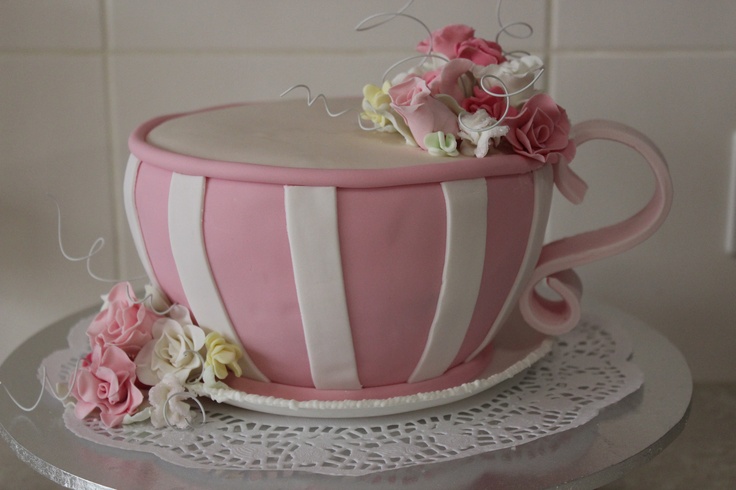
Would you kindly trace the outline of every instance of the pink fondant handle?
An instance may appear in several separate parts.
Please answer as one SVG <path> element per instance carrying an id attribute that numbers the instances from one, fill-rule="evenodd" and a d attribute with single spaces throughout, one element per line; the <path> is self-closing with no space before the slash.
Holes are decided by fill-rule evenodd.
<path id="1" fill-rule="evenodd" d="M 615 141 L 631 147 L 643 156 L 655 177 L 655 191 L 648 203 L 639 212 L 625 220 L 612 225 L 555 241 L 544 246 L 536 267 L 519 301 L 519 307 L 524 318 L 532 327 L 546 334 L 557 335 L 567 332 L 578 324 L 581 314 L 580 299 L 582 291 L 580 279 L 571 268 L 626 251 L 644 241 L 654 233 L 665 219 L 671 206 L 673 193 L 670 175 L 664 158 L 656 146 L 643 134 L 625 125 L 609 121 L 591 120 L 576 125 L 572 130 L 577 147 L 588 141 L 598 139 Z M 535 288 L 545 278 L 549 287 L 559 295 L 559 299 L 553 300 L 543 297 Z"/>

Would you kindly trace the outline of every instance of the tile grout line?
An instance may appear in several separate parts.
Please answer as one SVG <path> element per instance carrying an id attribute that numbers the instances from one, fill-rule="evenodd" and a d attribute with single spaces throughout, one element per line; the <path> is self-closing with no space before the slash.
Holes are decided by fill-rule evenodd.
<path id="1" fill-rule="evenodd" d="M 553 11 L 555 3 L 555 0 L 547 0 L 546 4 L 545 19 L 545 33 L 544 46 L 545 66 L 548 66 L 548 71 L 545 75 L 545 91 L 551 94 L 551 83 L 553 79 L 552 76 L 554 70 L 554 66 L 552 62 L 552 43 L 554 22 L 553 21 Z"/>
<path id="2" fill-rule="evenodd" d="M 243 56 L 269 56 L 273 57 L 337 55 L 354 56 L 392 55 L 405 52 L 404 50 L 388 49 L 366 49 L 362 48 L 346 49 L 313 48 L 307 49 L 255 49 L 233 48 L 191 48 L 173 49 L 159 48 L 143 49 L 121 48 L 112 49 L 107 46 L 102 49 L 46 48 L 14 48 L 0 47 L 0 55 L 26 55 L 107 56 L 119 55 L 126 56 L 226 56 L 236 57 Z M 542 51 L 548 54 L 572 56 L 577 55 L 624 56 L 637 55 L 707 56 L 736 56 L 736 48 L 724 46 L 709 46 L 697 48 L 680 47 L 676 46 L 603 48 L 599 47 L 564 47 L 558 48 L 551 46 L 552 33 L 547 33 Z M 551 30 L 555 23 L 553 13 L 548 12 L 546 23 L 547 29 Z M 554 0 L 550 0 L 550 5 L 554 5 Z"/>
<path id="3" fill-rule="evenodd" d="M 112 233 L 112 246 L 114 277 L 120 278 L 122 272 L 121 237 L 118 200 L 120 196 L 117 184 L 115 160 L 116 137 L 114 129 L 113 118 L 111 75 L 109 52 L 110 41 L 109 36 L 109 5 L 108 0 L 100 0 L 100 23 L 101 51 L 100 55 L 102 64 L 103 90 L 105 130 L 107 137 L 107 156 L 109 199 L 113 201 L 108 203 L 111 209 Z"/>

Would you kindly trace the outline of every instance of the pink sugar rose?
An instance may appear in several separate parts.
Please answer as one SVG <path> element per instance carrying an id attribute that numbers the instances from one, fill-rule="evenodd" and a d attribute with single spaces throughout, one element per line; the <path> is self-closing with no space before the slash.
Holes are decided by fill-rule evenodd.
<path id="1" fill-rule="evenodd" d="M 575 144 L 569 137 L 571 126 L 565 110 L 556 104 L 552 98 L 545 94 L 537 94 L 527 101 L 516 116 L 507 118 L 503 123 L 509 125 L 509 131 L 505 137 L 516 153 L 535 159 L 541 162 L 557 163 L 561 156 L 569 162 L 574 158 L 576 150 Z"/>
<path id="2" fill-rule="evenodd" d="M 430 48 L 433 48 L 434 52 L 444 55 L 450 60 L 458 58 L 467 59 L 480 66 L 487 66 L 493 64 L 499 64 L 506 61 L 500 45 L 494 42 L 475 37 L 475 30 L 468 26 L 455 23 L 432 32 L 430 37 L 420 42 L 417 46 L 417 50 L 422 53 L 429 53 Z"/>
<path id="3" fill-rule="evenodd" d="M 417 51 L 424 53 L 428 53 L 431 47 L 437 53 L 443 54 L 451 60 L 457 57 L 458 46 L 463 42 L 474 38 L 475 30 L 469 26 L 458 24 L 446 26 L 431 33 L 431 37 L 420 42 L 417 46 Z"/>
<path id="4" fill-rule="evenodd" d="M 151 327 L 158 318 L 156 314 L 145 307 L 142 303 L 138 304 L 130 284 L 126 282 L 116 284 L 106 298 L 106 306 L 92 321 L 87 331 L 92 349 L 96 345 L 102 346 L 115 345 L 124 351 L 129 357 L 133 358 L 147 342 L 152 339 Z"/>
<path id="5" fill-rule="evenodd" d="M 477 38 L 462 41 L 457 47 L 457 58 L 469 59 L 477 65 L 484 66 L 500 64 L 506 61 L 501 47 L 498 43 Z"/>
<path id="6" fill-rule="evenodd" d="M 114 427 L 120 425 L 126 415 L 134 413 L 144 399 L 142 393 L 135 385 L 136 378 L 135 374 L 136 366 L 123 350 L 113 345 L 105 346 L 95 345 L 91 354 L 83 361 L 81 366 L 76 373 L 76 378 L 71 391 L 72 395 L 78 400 L 75 406 L 75 415 L 80 419 L 84 418 L 96 409 L 100 409 L 100 418 L 107 427 Z"/>
<path id="7" fill-rule="evenodd" d="M 508 103 L 508 98 L 500 96 L 504 94 L 502 87 L 492 87 L 490 90 L 495 96 L 488 93 L 478 86 L 475 86 L 473 90 L 473 96 L 469 97 L 462 101 L 461 106 L 471 114 L 483 108 L 489 115 L 497 120 L 501 119 Z M 509 107 L 506 117 L 513 117 L 517 115 L 518 111 L 513 107 Z"/>
<path id="8" fill-rule="evenodd" d="M 418 145 L 425 150 L 424 137 L 428 134 L 439 131 L 454 135 L 458 133 L 458 123 L 456 115 L 443 103 L 433 97 L 425 81 L 418 77 L 412 77 L 401 83 L 390 88 L 388 93 L 392 101 L 391 106 L 405 121 Z"/>

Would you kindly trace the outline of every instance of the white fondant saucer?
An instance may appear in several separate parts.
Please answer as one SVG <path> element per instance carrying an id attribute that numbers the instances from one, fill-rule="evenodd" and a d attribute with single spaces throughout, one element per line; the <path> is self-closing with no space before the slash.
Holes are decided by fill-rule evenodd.
<path id="1" fill-rule="evenodd" d="M 201 384 L 189 388 L 199 395 L 206 396 L 218 402 L 256 411 L 279 415 L 321 418 L 365 417 L 390 415 L 430 408 L 464 399 L 481 392 L 517 375 L 545 356 L 551 349 L 553 340 L 533 330 L 517 315 L 513 315 L 502 328 L 494 340 L 494 350 L 491 361 L 485 370 L 474 379 L 458 386 L 442 390 L 381 399 L 347 400 L 338 401 L 286 399 L 243 392 L 224 387 L 209 388 Z"/>

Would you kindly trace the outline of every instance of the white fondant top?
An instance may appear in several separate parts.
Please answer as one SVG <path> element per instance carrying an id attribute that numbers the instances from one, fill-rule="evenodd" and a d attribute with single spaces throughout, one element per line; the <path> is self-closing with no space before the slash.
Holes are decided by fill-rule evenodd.
<path id="1" fill-rule="evenodd" d="M 405 139 L 398 134 L 363 130 L 359 125 L 360 100 L 352 98 L 330 100 L 330 109 L 356 108 L 338 117 L 330 117 L 321 104 L 308 105 L 305 100 L 284 100 L 210 108 L 189 113 L 164 116 L 149 121 L 136 128 L 129 140 L 130 151 L 142 162 L 179 173 L 232 180 L 287 185 L 332 186 L 362 188 L 442 182 L 530 172 L 542 166 L 542 162 L 517 154 L 495 154 L 482 158 L 460 156 L 456 157 L 435 156 L 405 143 Z"/>
<path id="2" fill-rule="evenodd" d="M 459 160 L 446 157 L 434 157 L 406 144 L 403 137 L 397 134 L 362 130 L 358 123 L 360 104 L 359 99 L 339 99 L 335 106 L 354 109 L 338 117 L 330 117 L 320 102 L 310 106 L 303 99 L 241 105 L 197 112 L 170 119 L 154 128 L 147 136 L 148 143 L 175 153 L 213 160 L 297 168 L 342 169 L 377 169 L 404 166 L 424 165 Z"/>

